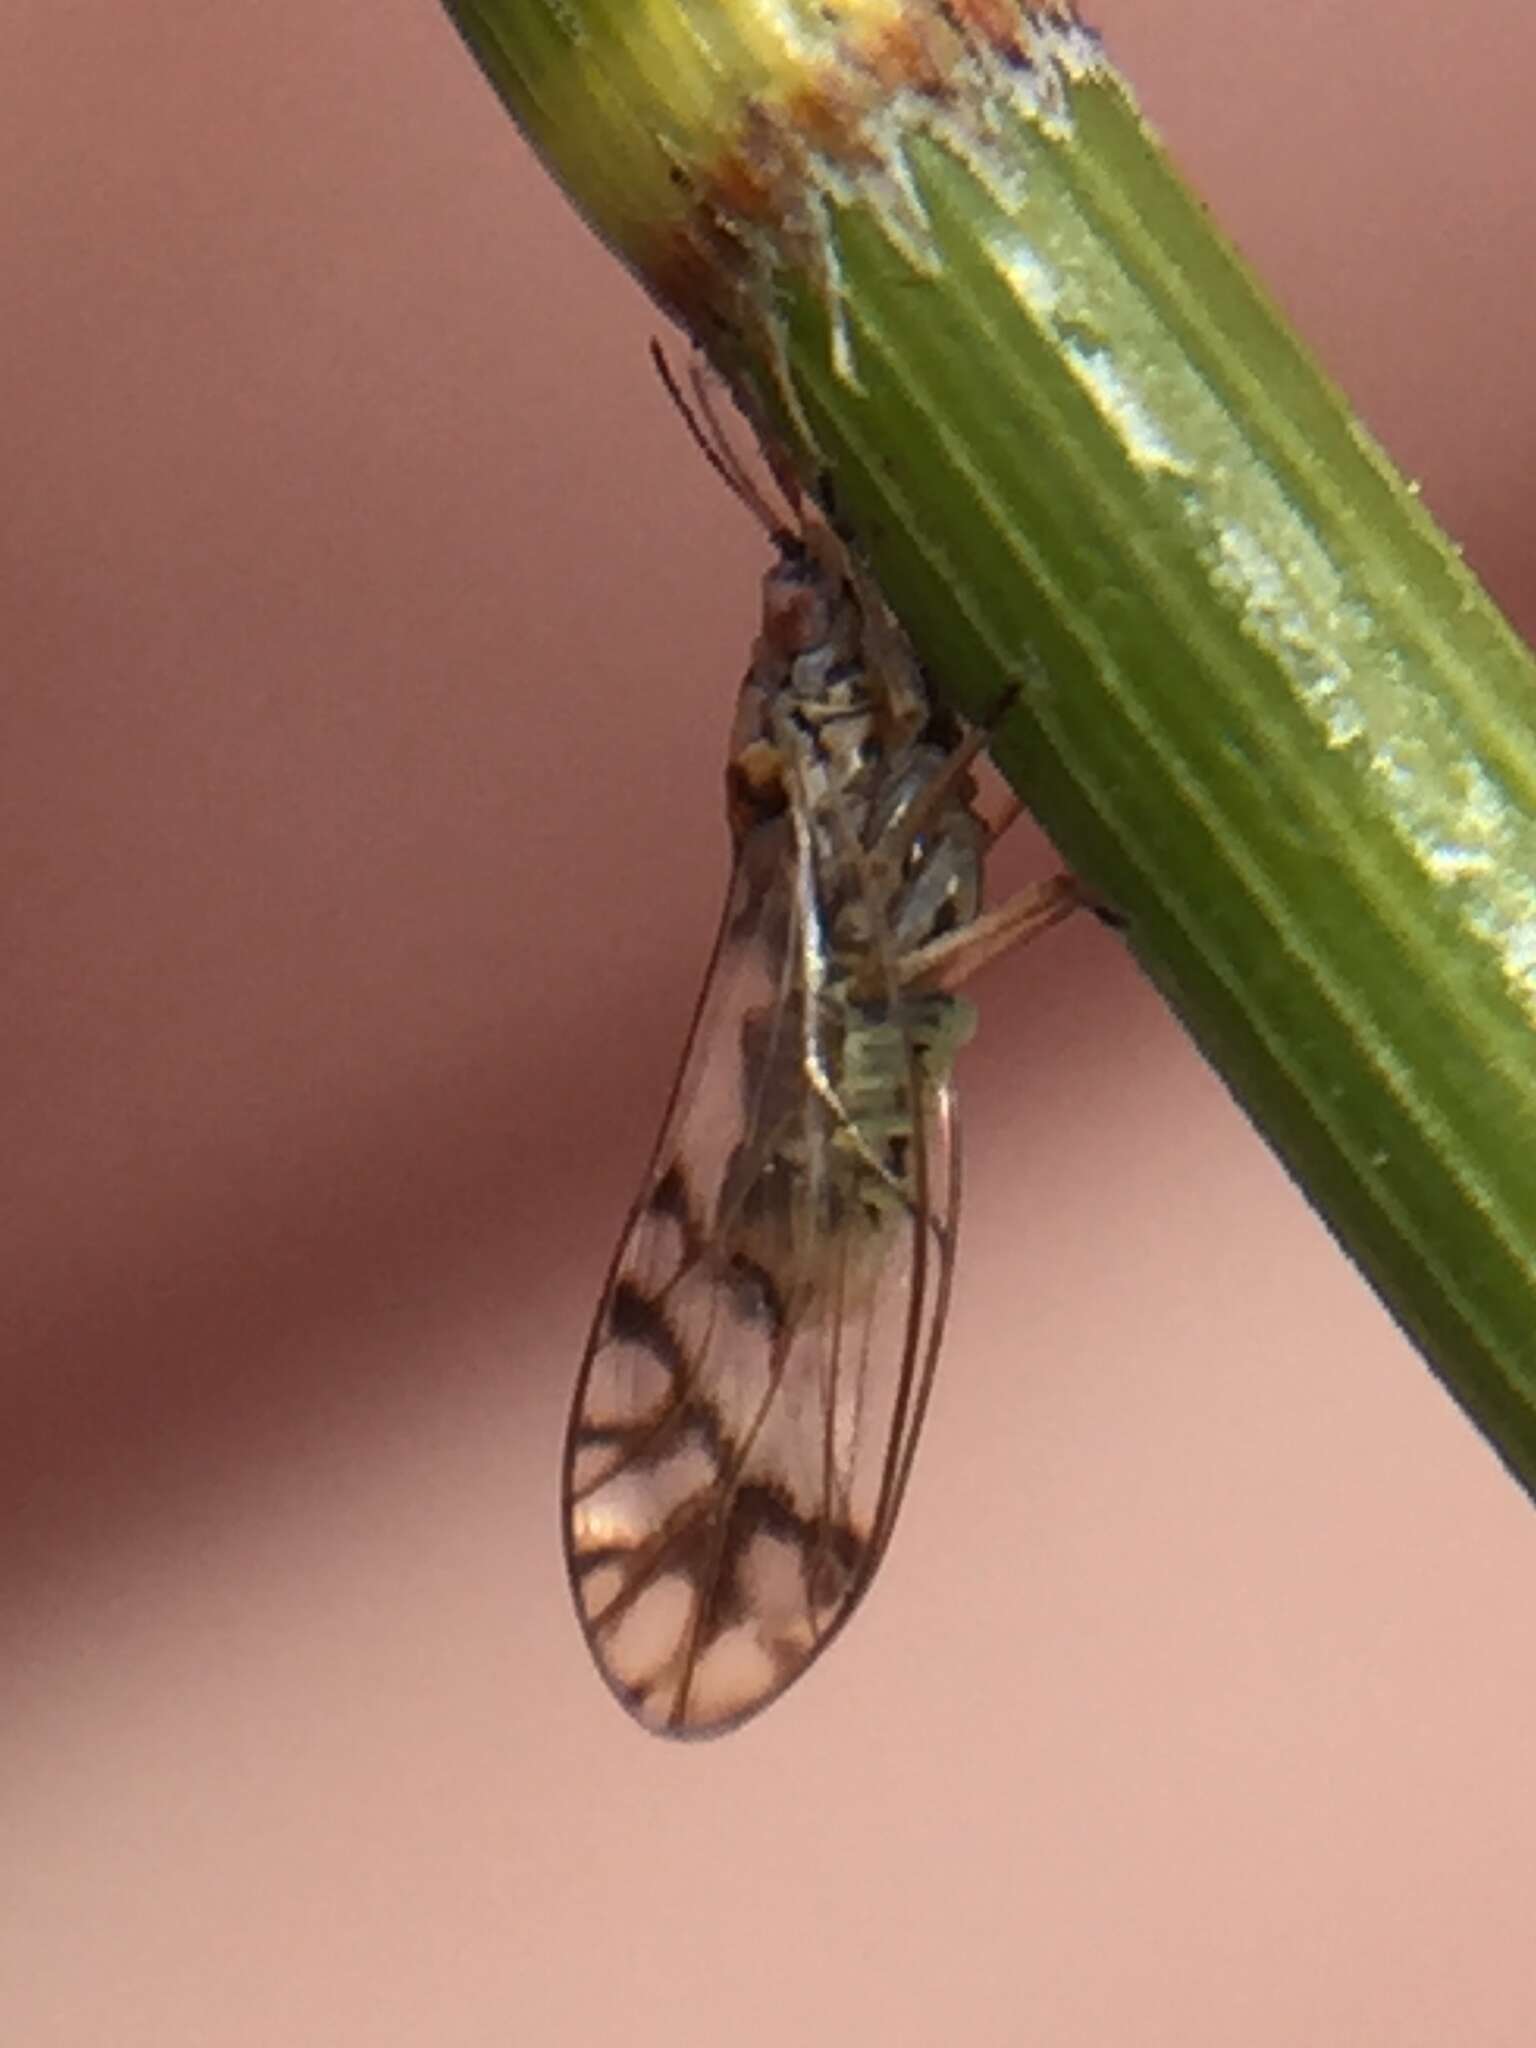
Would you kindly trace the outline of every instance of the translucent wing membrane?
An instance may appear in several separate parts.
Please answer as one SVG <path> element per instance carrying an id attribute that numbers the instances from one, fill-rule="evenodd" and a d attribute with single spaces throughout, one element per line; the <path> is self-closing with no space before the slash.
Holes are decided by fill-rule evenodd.
<path id="1" fill-rule="evenodd" d="M 922 1051 L 897 1027 L 871 1058 L 887 1096 L 881 1123 L 902 1135 L 900 1172 L 872 1151 L 870 1131 L 806 1080 L 807 1059 L 837 1073 L 842 1062 L 805 1031 L 803 991 L 776 983 L 760 920 L 784 907 L 760 897 L 758 916 L 742 929 L 745 890 L 739 888 L 657 1163 L 624 1239 L 581 1374 L 566 1454 L 567 1549 L 576 1601 L 596 1662 L 622 1701 L 646 1724 L 677 1735 L 721 1732 L 768 1704 L 820 1653 L 860 1599 L 889 1539 L 927 1397 L 952 1267 L 954 1180 L 947 1087 L 927 1081 Z"/>
<path id="2" fill-rule="evenodd" d="M 969 749 L 930 705 L 905 641 L 824 528 L 775 535 L 779 559 L 765 580 L 763 629 L 741 694 L 728 778 L 737 863 L 716 956 L 654 1163 L 619 1249 L 577 1384 L 564 1471 L 567 1560 L 579 1615 L 597 1664 L 620 1699 L 648 1727 L 681 1736 L 722 1732 L 767 1705 L 815 1659 L 857 1606 L 888 1544 L 926 1406 L 950 1284 L 957 1202 L 949 1071 L 970 1016 L 937 967 L 975 920 L 984 832 L 970 806 Z"/>

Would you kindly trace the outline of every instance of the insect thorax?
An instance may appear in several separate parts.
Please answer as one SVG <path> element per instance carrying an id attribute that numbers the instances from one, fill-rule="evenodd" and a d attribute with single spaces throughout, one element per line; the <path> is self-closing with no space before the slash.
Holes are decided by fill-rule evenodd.
<path id="1" fill-rule="evenodd" d="M 927 1205 L 929 1162 L 917 1123 L 942 1100 L 955 1054 L 972 1029 L 969 1004 L 912 976 L 913 955 L 976 914 L 984 836 L 968 772 L 953 772 L 958 729 L 933 702 L 918 663 L 880 600 L 837 553 L 829 561 L 815 542 L 786 544 L 765 579 L 764 625 L 740 699 L 730 773 L 744 911 L 769 949 L 772 998 L 743 1015 L 740 1046 L 743 1125 L 759 1135 L 731 1161 L 716 1217 L 723 1248 L 762 1273 L 774 1290 L 816 1291 L 826 1280 L 828 1246 L 838 1248 L 837 1286 L 849 1285 L 848 1253 L 863 1242 L 875 1260 L 892 1225 Z"/>

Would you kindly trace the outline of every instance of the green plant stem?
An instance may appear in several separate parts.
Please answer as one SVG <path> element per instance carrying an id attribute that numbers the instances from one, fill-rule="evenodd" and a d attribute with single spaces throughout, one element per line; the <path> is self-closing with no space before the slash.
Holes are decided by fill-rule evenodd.
<path id="1" fill-rule="evenodd" d="M 974 714 L 1016 689 L 994 752 L 1071 864 L 1125 915 L 1129 942 L 1346 1247 L 1523 1484 L 1536 1485 L 1536 681 L 1530 656 L 1176 178 L 1120 82 L 1069 18 L 993 0 L 960 30 L 924 0 L 865 0 L 807 56 L 808 0 L 776 0 L 783 47 L 740 0 L 450 0 L 450 9 L 495 83 L 605 234 L 712 351 L 761 423 L 832 496 L 941 685 Z M 891 87 L 890 23 L 919 30 L 919 54 Z"/>

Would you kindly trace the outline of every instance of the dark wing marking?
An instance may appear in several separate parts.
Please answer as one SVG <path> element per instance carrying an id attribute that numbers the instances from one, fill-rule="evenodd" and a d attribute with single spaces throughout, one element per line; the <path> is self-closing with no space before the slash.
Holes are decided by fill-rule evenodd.
<path id="1" fill-rule="evenodd" d="M 875 1034 L 855 1012 L 806 989 L 788 846 L 774 868 L 740 869 L 650 1175 L 621 1242 L 579 1377 L 566 1445 L 563 1489 L 567 1561 L 578 1613 L 595 1661 L 621 1702 L 647 1727 L 684 1737 L 724 1732 L 770 1703 L 821 1653 L 863 1596 L 891 1534 L 926 1406 L 951 1278 L 957 1181 L 946 1065 L 930 1078 L 921 1040 L 885 1015 Z M 835 1081 L 859 1064 L 864 1092 L 857 1124 L 838 1105 Z M 873 1056 L 883 1097 L 871 1115 L 868 1067 Z M 812 1065 L 835 1086 L 818 1090 L 807 1076 Z"/>

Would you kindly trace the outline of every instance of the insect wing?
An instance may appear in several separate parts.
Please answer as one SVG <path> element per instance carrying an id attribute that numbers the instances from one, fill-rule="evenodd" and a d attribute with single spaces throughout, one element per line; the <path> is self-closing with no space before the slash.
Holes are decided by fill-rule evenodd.
<path id="1" fill-rule="evenodd" d="M 800 1676 L 851 1615 L 881 1559 L 903 1493 L 932 1378 L 952 1270 L 956 1169 L 949 1085 L 928 1077 L 916 1045 L 885 1047 L 886 1129 L 899 1131 L 900 1182 L 871 1157 L 870 1142 L 812 1076 L 834 1073 L 849 1047 L 822 1048 L 819 1003 L 806 995 L 793 889 L 753 887 L 741 866 L 652 1168 L 621 1243 L 578 1380 L 564 1458 L 565 1546 L 575 1602 L 594 1660 L 619 1699 L 645 1726 L 682 1737 L 722 1733 L 761 1709 Z"/>

